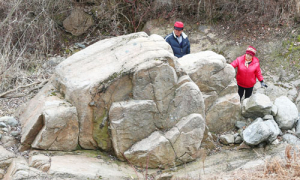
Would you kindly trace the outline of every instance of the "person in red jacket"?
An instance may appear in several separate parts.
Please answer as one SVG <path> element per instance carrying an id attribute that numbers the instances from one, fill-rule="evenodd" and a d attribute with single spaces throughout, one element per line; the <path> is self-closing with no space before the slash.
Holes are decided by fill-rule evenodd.
<path id="1" fill-rule="evenodd" d="M 250 46 L 247 49 L 245 54 L 239 57 L 230 64 L 235 68 L 237 68 L 237 72 L 236 77 L 238 88 L 238 93 L 240 97 L 240 101 L 241 100 L 245 91 L 245 99 L 250 97 L 252 94 L 253 88 L 256 82 L 256 77 L 261 83 L 261 87 L 267 87 L 267 85 L 263 82 L 263 78 L 260 67 L 259 59 L 256 56 L 255 58 L 256 50 L 254 47 Z"/>

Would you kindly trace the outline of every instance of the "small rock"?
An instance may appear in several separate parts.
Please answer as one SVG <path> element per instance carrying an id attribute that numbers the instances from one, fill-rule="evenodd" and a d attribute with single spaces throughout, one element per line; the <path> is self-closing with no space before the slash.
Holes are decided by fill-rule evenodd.
<path id="1" fill-rule="evenodd" d="M 3 116 L 5 117 L 0 117 L 0 122 L 6 122 L 12 117 L 8 116 Z"/>
<path id="2" fill-rule="evenodd" d="M 2 128 L 3 133 L 4 132 L 8 132 L 10 130 L 7 128 Z"/>
<path id="3" fill-rule="evenodd" d="M 238 137 L 235 137 L 234 143 L 237 144 L 239 144 L 243 142 L 243 140 L 241 136 L 236 136 Z"/>
<path id="4" fill-rule="evenodd" d="M 43 64 L 43 68 L 52 67 L 57 65 L 66 59 L 64 58 L 59 56 L 57 57 L 51 57 L 47 62 Z"/>
<path id="5" fill-rule="evenodd" d="M 14 118 L 13 117 L 9 119 L 8 118 L 7 124 L 13 127 L 16 127 L 18 125 L 18 121 Z"/>
<path id="6" fill-rule="evenodd" d="M 76 46 L 83 49 L 87 47 L 83 44 L 79 43 L 75 43 Z"/>
<path id="7" fill-rule="evenodd" d="M 220 137 L 220 141 L 221 143 L 226 145 L 231 144 L 235 143 L 234 142 L 234 135 L 230 134 L 225 134 L 227 135 L 221 135 Z"/>
<path id="8" fill-rule="evenodd" d="M 275 140 L 270 144 L 274 145 L 278 145 L 280 143 L 278 139 Z"/>
<path id="9" fill-rule="evenodd" d="M 292 134 L 295 135 L 295 131 L 291 130 L 287 130 L 286 133 Z"/>
<path id="10" fill-rule="evenodd" d="M 240 129 L 246 126 L 247 125 L 246 122 L 240 121 L 236 121 L 235 126 L 239 129 Z"/>
<path id="11" fill-rule="evenodd" d="M 11 131 L 11 133 L 10 134 L 15 137 L 21 134 L 20 133 L 19 131 Z"/>
<path id="12" fill-rule="evenodd" d="M 7 127 L 7 126 L 4 122 L 0 122 L 0 128 Z"/>
<path id="13" fill-rule="evenodd" d="M 274 117 L 271 115 L 265 115 L 263 118 L 263 120 L 274 120 Z"/>

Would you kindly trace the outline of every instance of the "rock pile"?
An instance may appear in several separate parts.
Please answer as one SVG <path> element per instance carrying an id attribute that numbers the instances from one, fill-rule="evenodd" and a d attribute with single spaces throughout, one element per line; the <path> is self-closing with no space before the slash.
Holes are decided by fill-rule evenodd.
<path id="1" fill-rule="evenodd" d="M 239 130 L 235 138 L 240 137 L 247 145 L 254 146 L 268 144 L 278 144 L 281 136 L 283 141 L 286 141 L 290 144 L 299 145 L 299 118 L 298 111 L 296 106 L 290 99 L 285 96 L 281 96 L 277 98 L 272 102 L 269 97 L 263 94 L 257 93 L 248 98 L 244 100 L 242 106 L 242 114 L 245 118 L 249 118 L 253 120 L 247 127 L 247 122 L 240 121 L 235 125 Z M 224 144 L 230 144 L 237 143 L 234 139 L 230 133 L 226 135 L 222 135 L 220 141 Z"/>

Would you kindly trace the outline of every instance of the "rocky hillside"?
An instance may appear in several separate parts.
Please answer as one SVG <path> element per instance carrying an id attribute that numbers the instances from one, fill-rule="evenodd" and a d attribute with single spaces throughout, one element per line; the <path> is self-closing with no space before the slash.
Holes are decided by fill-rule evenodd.
<path id="1" fill-rule="evenodd" d="M 0 116 L 1 134 L 0 178 L 6 174 L 6 179 L 23 179 L 22 172 L 26 172 L 28 179 L 39 178 L 46 179 L 57 178 L 68 179 L 93 178 L 95 174 L 102 178 L 110 179 L 113 173 L 115 178 L 136 177 L 147 179 L 171 178 L 192 179 L 200 176 L 209 178 L 220 172 L 238 170 L 233 172 L 247 177 L 247 173 L 240 174 L 239 167 L 248 168 L 262 164 L 271 156 L 282 155 L 286 147 L 284 141 L 294 144 L 298 144 L 295 120 L 295 107 L 300 109 L 299 55 L 300 41 L 297 11 L 299 1 L 271 1 L 267 3 L 260 1 L 238 1 L 234 4 L 224 0 L 217 5 L 214 1 L 181 1 L 175 9 L 172 1 L 157 1 L 153 4 L 146 1 L 94 1 L 64 1 L 52 4 L 32 2 L 24 4 L 20 1 L 0 3 L 3 10 L 0 17 L 3 21 L 0 26 L 3 35 L 0 62 L 1 67 L 0 76 Z M 212 133 L 211 141 L 203 142 L 203 146 L 210 147 L 208 151 L 195 151 L 188 157 L 182 149 L 174 143 L 166 150 L 183 154 L 180 158 L 171 155 L 164 157 L 156 150 L 146 167 L 157 166 L 157 162 L 177 160 L 177 165 L 201 157 L 185 168 L 181 166 L 174 167 L 169 164 L 163 169 L 149 170 L 145 168 L 132 168 L 115 158 L 122 159 L 124 151 L 130 163 L 140 164 L 136 158 L 140 153 L 142 143 L 151 141 L 151 137 L 165 139 L 171 137 L 157 133 L 144 138 L 156 130 L 158 122 L 146 131 L 147 135 L 135 135 L 130 145 L 122 146 L 117 137 L 110 143 L 108 136 L 98 140 L 91 132 L 106 133 L 107 127 L 104 122 L 104 130 L 88 130 L 90 124 L 94 124 L 96 128 L 101 127 L 103 120 L 100 104 L 90 104 L 87 108 L 92 107 L 100 111 L 95 113 L 87 112 L 87 116 L 99 117 L 100 121 L 86 121 L 81 117 L 80 124 L 87 124 L 85 128 L 78 126 L 77 121 L 69 101 L 56 104 L 63 97 L 67 96 L 78 105 L 80 101 L 75 99 L 69 91 L 64 91 L 65 83 L 62 76 L 58 85 L 64 93 L 59 96 L 59 92 L 51 91 L 50 101 L 43 101 L 50 110 L 40 109 L 50 121 L 60 111 L 51 111 L 54 106 L 58 109 L 64 108 L 70 110 L 68 114 L 60 113 L 61 117 L 70 116 L 70 123 L 55 125 L 48 124 L 48 129 L 43 129 L 34 143 L 31 135 L 33 129 L 39 127 L 38 123 L 26 125 L 27 136 L 22 137 L 20 119 L 10 118 L 21 113 L 15 111 L 28 102 L 50 81 L 56 66 L 75 53 L 84 50 L 99 40 L 131 33 L 135 31 L 143 31 L 150 35 L 157 34 L 163 37 L 172 31 L 175 20 L 182 20 L 185 24 L 185 30 L 191 42 L 191 50 L 194 56 L 208 50 L 224 56 L 224 67 L 238 56 L 244 53 L 246 46 L 251 45 L 257 48 L 262 70 L 269 88 L 263 89 L 257 84 L 254 91 L 268 96 L 268 102 L 274 103 L 277 97 L 282 96 L 289 97 L 283 101 L 290 105 L 293 117 L 287 120 L 293 126 L 280 132 L 271 117 L 262 117 L 252 130 L 262 128 L 264 134 L 257 146 L 256 142 L 249 148 L 249 144 L 253 143 L 251 137 L 244 138 L 236 131 L 249 125 L 256 117 L 241 117 L 242 125 L 235 124 L 229 121 L 230 117 L 238 118 L 233 115 L 221 119 L 229 125 L 238 128 L 231 131 L 224 125 L 222 133 Z M 202 104 L 194 111 L 202 115 L 195 118 L 211 120 L 209 126 L 218 130 L 219 126 L 213 127 L 215 114 L 219 109 L 234 108 L 222 103 L 229 101 L 219 98 L 219 104 L 203 111 Z M 153 103 L 113 105 L 112 112 L 124 111 L 127 117 L 136 108 L 152 109 Z M 178 122 L 183 134 L 202 132 L 203 138 L 207 138 L 202 125 L 194 124 L 199 128 L 191 129 L 183 125 L 185 121 L 193 122 L 194 116 Z M 118 156 L 98 150 L 92 152 L 80 150 L 79 141 L 84 149 L 108 148 L 113 143 L 120 148 L 113 150 Z M 38 150 L 20 151 L 20 143 L 29 141 Z M 56 143 L 51 143 L 53 138 L 48 135 L 64 128 L 71 130 L 54 137 Z M 117 125 L 120 119 L 115 112 L 115 135 L 122 130 Z M 116 99 L 129 98 L 138 94 L 125 93 L 124 97 L 112 96 Z M 49 151 L 64 147 L 63 151 L 76 150 L 71 152 Z M 268 146 L 275 136 L 277 146 Z M 130 150 L 126 149 L 137 141 L 141 142 Z M 183 88 L 195 91 L 194 84 Z M 115 88 L 107 89 L 107 94 L 113 94 Z M 115 79 L 119 75 L 112 73 L 108 78 Z M 61 162 L 61 155 L 65 155 L 67 161 Z M 262 102 L 253 100 L 258 108 Z M 192 149 L 198 145 L 194 144 L 186 145 Z M 204 105 L 215 102 L 207 99 Z M 77 87 L 77 83 L 72 80 L 72 87 Z M 182 78 L 182 84 L 191 80 Z M 12 12 L 24 8 L 26 11 Z M 240 145 L 242 139 L 248 143 Z M 152 18 L 148 12 L 155 12 Z M 207 177 L 199 168 L 208 173 Z M 187 64 L 185 71 L 191 70 Z M 203 91 L 206 98 L 210 94 Z M 181 114 L 174 109 L 173 114 Z M 289 153 L 288 163 L 292 163 Z M 168 142 L 159 140 L 158 144 Z M 160 145 L 149 147 L 157 149 Z M 108 105 L 113 102 L 104 100 Z M 266 129 L 265 125 L 275 128 Z M 237 9 L 228 14 L 228 10 Z M 181 99 L 175 96 L 169 99 Z M 159 106 L 164 110 L 164 103 Z M 65 126 L 72 123 L 72 128 Z M 85 133 L 78 137 L 80 131 Z M 87 23 L 78 27 L 81 22 Z M 197 82 L 193 79 L 198 85 L 205 82 Z M 66 165 L 72 167 L 65 170 Z M 173 89 L 181 84 L 175 84 Z M 41 122 L 38 116 L 36 122 Z M 21 157 L 12 162 L 15 157 Z M 49 137 L 47 142 L 42 140 Z M 214 88 L 219 86 L 214 83 Z M 272 109 L 272 104 L 267 109 Z M 32 103 L 32 109 L 36 104 Z M 184 139 L 185 135 L 179 136 Z M 163 158 L 158 160 L 154 157 Z M 186 171 L 190 172 L 188 177 Z"/>
<path id="2" fill-rule="evenodd" d="M 234 159 L 229 160 L 233 167 L 226 170 L 238 170 L 241 166 L 245 167 L 254 160 L 243 157 L 244 149 L 252 149 L 263 148 L 264 153 L 272 155 L 280 154 L 286 142 L 296 145 L 300 142 L 298 138 L 300 127 L 297 107 L 289 98 L 276 92 L 276 87 L 272 88 L 254 95 L 240 103 L 234 80 L 234 68 L 228 64 L 223 56 L 210 51 L 204 51 L 190 54 L 178 59 L 174 57 L 170 47 L 161 36 L 154 34 L 150 36 L 142 32 L 100 41 L 69 57 L 58 65 L 52 77 L 36 96 L 19 109 L 15 117 L 4 117 L 0 119 L 3 133 L 1 133 L 2 153 L 2 165 L 6 171 L 2 171 L 5 179 L 17 179 L 25 175 L 30 179 L 46 177 L 50 179 L 70 177 L 74 179 L 95 179 L 101 177 L 108 179 L 132 176 L 141 177 L 140 173 L 125 175 L 126 169 L 116 175 L 114 166 L 101 166 L 98 162 L 115 163 L 123 161 L 136 166 L 133 170 L 146 168 L 144 173 L 155 179 L 161 176 L 159 169 L 163 169 L 166 177 L 173 178 L 182 177 L 181 165 L 199 158 L 208 163 L 206 167 L 202 163 L 202 168 L 208 170 L 212 177 L 215 157 L 231 159 L 223 155 L 231 151 L 235 151 L 240 165 L 235 165 Z M 200 173 L 192 166 L 188 173 L 192 177 L 199 177 Z M 83 170 L 87 160 L 94 168 Z M 87 158 L 86 150 L 93 150 L 92 158 Z M 114 161 L 108 161 L 106 157 L 113 157 Z M 111 172 L 102 171 L 103 168 L 111 169 Z M 221 169 L 217 172 L 227 172 Z M 266 95 L 267 90 L 272 93 Z M 220 163 L 222 168 L 226 164 Z M 151 174 L 147 173 L 151 167 Z M 76 172 L 86 172 L 81 174 Z"/>

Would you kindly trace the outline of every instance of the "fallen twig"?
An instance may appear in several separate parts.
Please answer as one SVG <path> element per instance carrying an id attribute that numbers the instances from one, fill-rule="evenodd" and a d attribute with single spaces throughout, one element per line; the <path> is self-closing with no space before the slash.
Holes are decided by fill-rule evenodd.
<path id="1" fill-rule="evenodd" d="M 8 96 L 7 95 L 18 90 L 18 89 L 23 88 L 29 87 L 33 85 L 40 84 L 39 86 L 32 88 L 27 92 L 27 94 L 33 91 L 34 90 L 41 88 L 45 84 L 49 81 L 48 80 L 44 80 L 46 81 L 40 82 L 40 81 L 29 84 L 24 86 L 20 86 L 14 89 L 4 92 L 5 93 L 0 94 L 0 98 L 4 98 Z M 15 97 L 20 97 L 20 92 L 19 94 Z M 9 96 L 9 98 L 13 98 L 15 96 Z M 25 97 L 25 94 L 24 95 Z"/>

